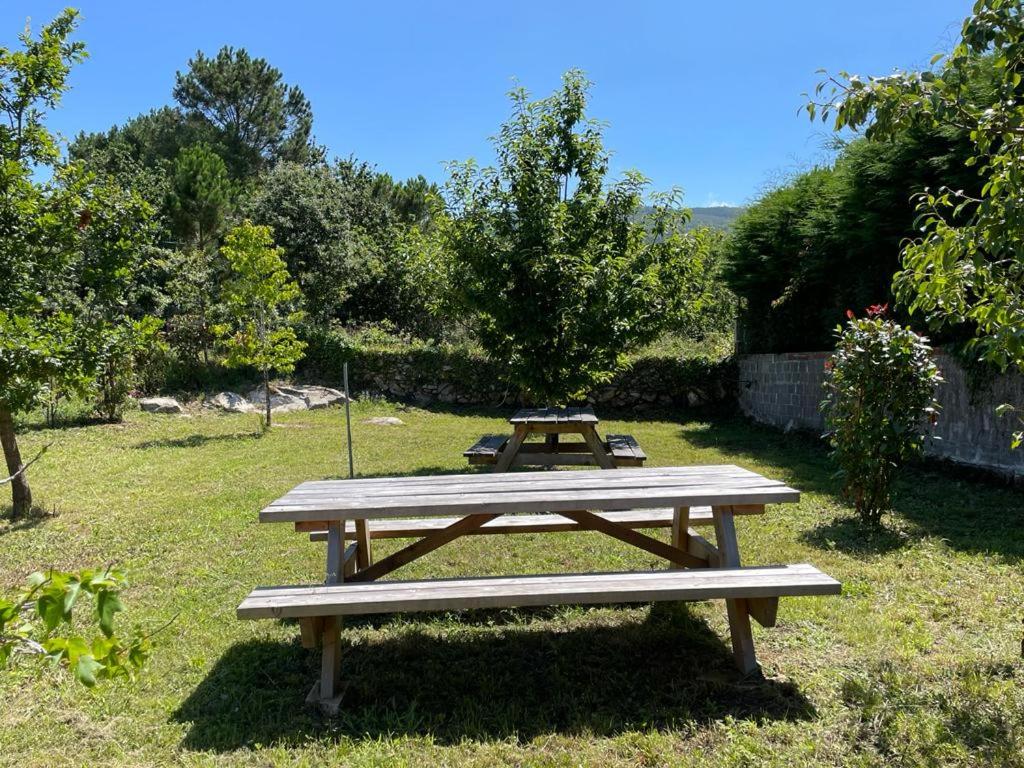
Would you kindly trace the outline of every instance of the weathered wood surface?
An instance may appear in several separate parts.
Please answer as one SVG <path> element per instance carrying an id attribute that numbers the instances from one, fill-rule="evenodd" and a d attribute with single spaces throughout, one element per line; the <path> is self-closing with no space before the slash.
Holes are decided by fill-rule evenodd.
<path id="1" fill-rule="evenodd" d="M 509 439 L 507 435 L 484 435 L 470 448 L 463 452 L 463 456 L 469 458 L 495 458 Z"/>
<path id="2" fill-rule="evenodd" d="M 490 521 L 465 535 L 563 532 L 582 530 L 579 523 L 562 515 L 554 514 L 533 515 L 505 515 Z M 407 538 L 425 536 L 442 529 L 455 522 L 458 518 L 373 519 L 367 523 L 370 539 Z M 674 514 L 672 509 L 652 509 L 602 512 L 599 516 L 633 529 L 662 528 L 673 526 Z M 710 507 L 698 507 L 690 511 L 689 526 L 707 526 L 714 524 Z M 319 523 L 297 523 L 296 528 L 301 531 L 309 531 L 311 541 L 326 541 L 326 527 Z"/>
<path id="3" fill-rule="evenodd" d="M 730 506 L 735 514 L 746 509 L 759 511 L 759 505 L 799 501 L 799 492 L 781 483 L 733 466 L 705 468 L 681 467 L 618 470 L 613 472 L 571 470 L 521 473 L 389 478 L 303 483 L 259 513 L 261 522 L 321 521 L 419 516 L 560 512 L 588 509 L 594 511 L 667 507 Z"/>
<path id="4" fill-rule="evenodd" d="M 726 599 L 840 594 L 840 582 L 807 564 L 785 566 L 659 571 L 631 573 L 609 573 L 467 578 L 441 580 L 350 583 L 332 585 L 258 588 L 242 601 L 236 612 L 241 619 L 293 618 L 421 611 L 538 606 L 543 605 L 625 603 L 683 600 Z"/>
<path id="5" fill-rule="evenodd" d="M 625 434 L 608 434 L 606 437 L 606 443 L 609 450 L 617 462 L 622 460 L 629 459 L 641 461 L 645 461 L 647 457 L 646 453 L 642 450 L 635 438 L 631 435 Z"/>
<path id="6" fill-rule="evenodd" d="M 598 419 L 591 407 L 569 407 L 567 408 L 526 408 L 518 410 L 509 421 L 513 424 L 570 424 L 598 424 Z"/>

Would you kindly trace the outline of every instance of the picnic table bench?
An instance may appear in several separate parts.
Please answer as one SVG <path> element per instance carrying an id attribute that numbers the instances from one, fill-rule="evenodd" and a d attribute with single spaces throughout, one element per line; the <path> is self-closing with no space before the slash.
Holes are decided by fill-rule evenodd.
<path id="1" fill-rule="evenodd" d="M 840 583 L 808 564 L 742 567 L 735 532 L 735 517 L 763 513 L 766 504 L 796 502 L 798 491 L 739 467 L 725 466 L 672 467 L 602 471 L 557 471 L 364 479 L 304 482 L 260 512 L 260 522 L 286 522 L 327 542 L 326 581 L 319 585 L 257 588 L 237 607 L 238 618 L 298 619 L 304 646 L 322 648 L 321 675 L 307 699 L 335 712 L 340 700 L 340 621 L 344 615 L 546 605 L 725 599 L 734 659 L 741 672 L 757 670 L 749 618 L 774 627 L 779 597 L 839 593 Z M 402 566 L 462 536 L 559 530 L 598 531 L 668 561 L 668 571 L 519 575 L 401 581 L 378 581 Z M 419 537 L 381 560 L 372 559 L 371 538 Z M 642 531 L 646 527 L 672 527 L 669 543 Z M 699 525 L 714 526 L 714 545 L 696 531 Z"/>
<path id="2" fill-rule="evenodd" d="M 594 465 L 605 468 L 642 466 L 648 458 L 632 435 L 607 434 L 603 442 L 597 431 L 598 419 L 590 407 L 569 407 L 565 408 L 528 408 L 517 411 L 509 421 L 513 428 L 513 435 L 485 435 L 463 453 L 471 465 L 494 465 L 495 471 L 505 471 L 514 466 L 553 466 Z M 560 436 L 578 434 L 582 440 L 561 443 Z M 545 436 L 544 442 L 528 442 L 529 436 L 538 434 Z"/>

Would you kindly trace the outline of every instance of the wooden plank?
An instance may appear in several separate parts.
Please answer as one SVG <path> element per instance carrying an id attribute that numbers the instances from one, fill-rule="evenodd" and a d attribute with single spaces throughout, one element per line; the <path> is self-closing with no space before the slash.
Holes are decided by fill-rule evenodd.
<path id="1" fill-rule="evenodd" d="M 643 460 L 647 459 L 645 452 L 641 449 L 635 438 L 631 435 L 607 434 L 606 441 L 610 450 L 614 456 L 629 456 Z"/>
<path id="2" fill-rule="evenodd" d="M 461 536 L 466 532 L 478 528 L 496 515 L 478 514 L 465 517 L 439 531 L 421 539 L 388 556 L 353 575 L 349 581 L 358 582 L 373 581 Z"/>
<path id="3" fill-rule="evenodd" d="M 720 554 L 717 548 L 706 539 L 700 535 L 691 527 L 688 532 L 688 551 L 697 557 L 704 559 L 708 562 L 710 567 L 720 567 Z M 694 523 L 692 516 L 690 523 Z"/>
<path id="4" fill-rule="evenodd" d="M 457 493 L 507 493 L 549 490 L 594 490 L 636 488 L 640 489 L 682 487 L 698 488 L 707 486 L 740 488 L 763 487 L 785 487 L 785 483 L 753 475 L 746 477 L 694 476 L 668 476 L 646 477 L 633 474 L 636 470 L 618 473 L 605 473 L 603 478 L 595 475 L 593 470 L 579 471 L 563 471 L 542 473 L 526 472 L 497 476 L 488 473 L 489 482 L 485 483 L 452 480 L 448 483 L 400 484 L 383 483 L 371 486 L 342 485 L 326 489 L 305 490 L 296 488 L 270 505 L 301 503 L 350 495 L 365 497 L 385 496 L 393 498 L 405 496 L 449 495 Z M 524 482 L 520 475 L 530 475 L 530 481 Z M 576 479 L 570 475 L 583 476 Z"/>
<path id="5" fill-rule="evenodd" d="M 357 560 L 356 557 L 356 552 L 358 548 L 358 544 L 354 542 L 346 548 L 343 558 L 342 571 L 344 580 L 348 580 L 356 571 Z M 323 536 L 326 538 L 326 531 Z"/>
<path id="6" fill-rule="evenodd" d="M 339 693 L 338 688 L 340 680 L 340 617 L 331 615 L 324 618 L 322 636 L 322 651 L 320 685 L 320 700 L 328 700 L 335 698 Z"/>
<path id="7" fill-rule="evenodd" d="M 512 461 L 526 438 L 528 433 L 527 428 L 523 425 L 517 425 L 512 436 L 509 440 L 500 454 L 495 465 L 494 471 L 502 473 L 507 471 L 510 466 Z"/>
<path id="8" fill-rule="evenodd" d="M 330 521 L 327 528 L 327 561 L 325 582 L 329 584 L 338 582 L 343 579 L 343 556 L 346 521 Z"/>
<path id="9" fill-rule="evenodd" d="M 245 619 L 365 614 L 571 604 L 637 603 L 678 600 L 732 599 L 742 597 L 772 597 L 840 594 L 841 584 L 809 564 L 781 566 L 616 573 L 601 573 L 448 579 L 425 581 L 392 581 L 316 586 L 259 588 L 253 591 L 237 608 L 237 617 Z"/>
<path id="10" fill-rule="evenodd" d="M 358 570 L 364 570 L 372 564 L 372 553 L 367 519 L 356 519 L 354 527 L 357 547 L 356 554 Z"/>
<path id="11" fill-rule="evenodd" d="M 276 503 L 259 512 L 261 522 L 294 522 L 306 520 L 337 520 L 441 515 L 456 516 L 483 514 L 561 512 L 582 508 L 597 510 L 622 509 L 642 509 L 669 506 L 745 505 L 755 508 L 759 505 L 799 501 L 799 492 L 785 486 L 763 485 L 740 488 L 705 486 L 688 487 L 684 485 L 652 488 L 515 492 L 495 494 L 491 493 L 444 494 L 406 497 L 375 497 L 347 494 L 343 497 L 291 504 Z"/>
<path id="12" fill-rule="evenodd" d="M 726 599 L 726 605 L 732 646 L 735 663 L 743 674 L 749 674 L 758 668 L 751 630 L 749 610 L 746 599 L 752 595 L 745 595 L 740 598 Z M 720 506 L 712 506 L 712 512 L 715 523 L 716 541 L 719 552 L 720 566 L 738 569 L 741 565 L 735 531 L 733 513 L 730 507 Z"/>
<path id="13" fill-rule="evenodd" d="M 462 473 L 427 475 L 411 475 L 350 479 L 333 479 L 304 481 L 294 488 L 294 492 L 321 490 L 333 491 L 339 488 L 365 488 L 382 485 L 392 486 L 461 483 L 474 483 L 487 484 L 495 482 L 518 482 L 529 483 L 535 480 L 551 479 L 551 473 L 546 471 L 523 472 L 504 478 L 497 478 L 491 473 Z M 691 465 L 683 466 L 649 467 L 616 474 L 621 478 L 634 477 L 649 479 L 660 477 L 727 477 L 764 478 L 755 472 L 733 465 Z M 574 472 L 574 479 L 578 482 L 590 478 L 609 479 L 609 474 L 597 470 L 583 472 Z"/>
<path id="14" fill-rule="evenodd" d="M 585 511 L 565 511 L 563 515 L 577 521 L 583 526 L 601 532 L 656 555 L 662 557 L 679 566 L 702 567 L 707 565 L 706 561 L 700 560 L 686 551 L 679 549 L 638 531 L 618 524 L 598 515 Z"/>
<path id="15" fill-rule="evenodd" d="M 576 522 L 561 515 L 551 514 L 534 515 L 503 515 L 463 535 L 480 535 L 557 532 L 585 530 Z M 370 520 L 368 526 L 371 539 L 409 538 L 426 536 L 456 522 L 460 518 L 412 518 L 406 519 Z M 671 527 L 674 515 L 672 509 L 602 511 L 601 516 L 628 527 L 638 529 Z M 326 541 L 326 524 L 321 522 L 301 522 L 295 524 L 296 531 L 310 532 L 310 541 Z M 713 520 L 710 507 L 691 508 L 690 525 L 713 525 Z"/>
<path id="16" fill-rule="evenodd" d="M 762 626 L 767 628 L 776 626 L 778 606 L 779 599 L 776 597 L 772 598 L 746 598 L 746 604 L 749 615 L 757 621 Z"/>
<path id="17" fill-rule="evenodd" d="M 615 465 L 614 460 L 601 440 L 593 424 L 587 424 L 583 431 L 583 437 L 597 460 L 598 465 L 604 469 L 614 469 Z"/>
<path id="18" fill-rule="evenodd" d="M 472 446 L 462 453 L 464 457 L 496 457 L 508 440 L 508 435 L 484 435 Z"/>
<path id="19" fill-rule="evenodd" d="M 300 628 L 301 643 L 304 648 L 309 649 L 313 649 L 317 648 L 319 644 L 323 626 L 323 617 L 305 617 L 298 620 Z"/>
<path id="20" fill-rule="evenodd" d="M 688 534 L 690 523 L 690 507 L 678 507 L 673 510 L 672 528 L 670 542 L 673 547 L 690 552 L 688 538 Z"/>

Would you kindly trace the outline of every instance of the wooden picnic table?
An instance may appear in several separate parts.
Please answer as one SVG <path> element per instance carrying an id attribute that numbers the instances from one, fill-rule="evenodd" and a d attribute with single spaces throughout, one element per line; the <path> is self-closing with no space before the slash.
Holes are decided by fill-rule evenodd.
<path id="1" fill-rule="evenodd" d="M 735 516 L 763 513 L 766 504 L 797 502 L 799 491 L 737 465 L 591 471 L 559 471 L 421 476 L 304 482 L 260 512 L 259 521 L 292 523 L 297 530 L 327 541 L 326 584 L 303 587 L 256 588 L 237 609 L 239 618 L 298 618 L 305 646 L 323 648 L 322 675 L 309 698 L 332 710 L 338 702 L 340 616 L 351 614 L 575 603 L 632 602 L 725 598 L 734 656 L 741 671 L 757 669 L 749 618 L 772 627 L 780 595 L 833 594 L 840 588 L 836 581 L 809 565 L 742 568 L 734 524 Z M 551 530 L 598 531 L 667 561 L 670 571 L 611 574 L 566 574 L 380 582 L 380 578 L 462 536 Z M 369 541 L 393 535 L 421 538 L 374 562 Z M 669 543 L 643 532 L 640 528 L 669 519 L 672 530 Z M 713 545 L 694 529 L 701 525 L 713 525 L 716 541 Z"/>
<path id="2" fill-rule="evenodd" d="M 509 420 L 513 428 L 512 435 L 485 435 L 463 453 L 471 464 L 492 464 L 495 472 L 504 472 L 514 466 L 556 466 L 595 465 L 604 469 L 642 466 L 647 457 L 631 435 L 607 435 L 606 440 L 602 440 L 597 430 L 599 421 L 591 407 L 561 407 L 557 408 L 526 408 L 518 410 Z M 559 440 L 562 435 L 579 435 L 581 440 L 566 442 Z M 531 435 L 543 435 L 544 442 L 527 442 Z"/>

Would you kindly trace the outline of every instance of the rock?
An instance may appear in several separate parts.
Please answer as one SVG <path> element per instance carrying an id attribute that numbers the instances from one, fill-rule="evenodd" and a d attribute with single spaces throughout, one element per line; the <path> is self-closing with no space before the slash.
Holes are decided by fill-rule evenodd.
<path id="1" fill-rule="evenodd" d="M 281 413 L 307 409 L 306 403 L 302 398 L 280 392 L 273 384 L 270 388 L 270 398 L 271 412 Z M 265 407 L 266 398 L 265 391 L 262 386 L 248 392 L 248 399 L 253 405 L 255 409 L 262 411 Z"/>
<path id="2" fill-rule="evenodd" d="M 345 395 L 341 391 L 327 387 L 311 385 L 300 385 L 290 386 L 280 385 L 275 389 L 281 394 L 299 398 L 304 401 L 307 408 L 311 410 L 323 408 L 345 401 Z"/>
<path id="3" fill-rule="evenodd" d="M 248 413 L 256 410 L 255 406 L 241 395 L 233 392 L 225 391 L 217 394 L 206 401 L 209 406 L 217 408 L 224 411 L 235 413 Z"/>
<path id="4" fill-rule="evenodd" d="M 400 419 L 396 417 L 387 417 L 379 416 L 377 417 L 371 417 L 363 420 L 363 423 L 385 426 L 395 426 L 404 425 L 404 422 Z"/>
<path id="5" fill-rule="evenodd" d="M 176 399 L 169 397 L 151 397 L 139 399 L 139 404 L 142 410 L 150 413 L 167 414 L 180 414 L 184 413 L 184 408 Z"/>

